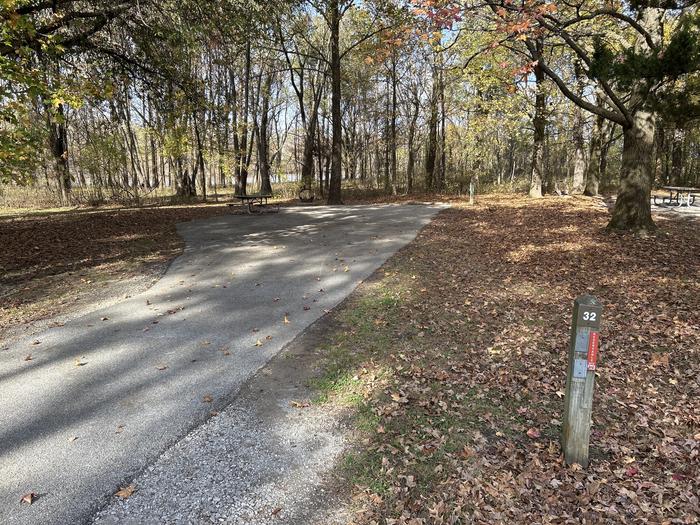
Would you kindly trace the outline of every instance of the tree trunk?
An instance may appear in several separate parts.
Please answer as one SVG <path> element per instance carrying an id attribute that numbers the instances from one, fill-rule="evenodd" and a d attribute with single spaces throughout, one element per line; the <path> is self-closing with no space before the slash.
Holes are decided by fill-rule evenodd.
<path id="1" fill-rule="evenodd" d="M 391 188 L 393 196 L 397 194 L 397 64 L 396 51 L 392 55 L 392 68 L 391 72 L 392 92 L 390 139 L 391 169 Z"/>
<path id="2" fill-rule="evenodd" d="M 413 112 L 408 132 L 408 147 L 407 170 L 406 175 L 407 181 L 407 193 L 413 193 L 413 183 L 415 167 L 415 156 L 414 145 L 417 120 L 419 115 L 420 101 L 417 94 L 413 102 Z"/>
<path id="3" fill-rule="evenodd" d="M 533 121 L 534 129 L 530 187 L 529 193 L 530 197 L 537 198 L 542 198 L 542 187 L 544 176 L 544 146 L 546 134 L 546 102 L 544 90 L 544 73 L 540 65 L 535 65 L 534 70 L 536 85 L 535 113 Z"/>
<path id="4" fill-rule="evenodd" d="M 585 121 L 582 108 L 578 105 L 574 105 L 574 123 L 573 136 L 574 148 L 572 186 L 572 194 L 580 195 L 586 190 L 586 165 L 584 149 L 584 129 Z M 575 72 L 577 88 L 577 95 L 583 97 L 585 85 L 583 79 L 583 72 L 580 60 L 575 60 Z"/>
<path id="5" fill-rule="evenodd" d="M 251 66 L 251 45 L 249 40 L 246 44 L 245 59 L 244 86 L 244 93 L 243 112 L 241 117 L 242 121 L 240 125 L 240 135 L 237 141 L 239 146 L 236 149 L 236 169 L 235 194 L 240 195 L 246 195 L 247 189 L 248 167 L 248 122 L 250 111 L 250 88 Z M 234 129 L 237 125 L 234 121 Z M 239 133 L 236 129 L 234 133 Z"/>
<path id="6" fill-rule="evenodd" d="M 586 182 L 584 194 L 588 196 L 597 196 L 599 192 L 600 172 L 603 134 L 604 118 L 597 115 L 592 132 L 589 154 L 589 161 L 586 173 Z"/>
<path id="7" fill-rule="evenodd" d="M 65 205 L 69 204 L 69 199 L 71 188 L 71 179 L 68 158 L 68 144 L 67 127 L 65 121 L 65 113 L 63 104 L 59 104 L 56 109 L 57 117 L 53 118 L 48 112 L 48 118 L 51 135 L 51 148 L 56 167 L 56 177 L 61 199 L 61 203 Z M 47 107 L 47 112 L 50 111 Z"/>
<path id="8" fill-rule="evenodd" d="M 258 163 L 260 167 L 260 172 L 261 184 L 260 191 L 264 194 L 272 194 L 272 189 L 270 175 L 269 134 L 269 122 L 270 102 L 272 82 L 272 73 L 268 73 L 266 79 L 262 95 L 262 105 L 260 121 L 260 128 L 258 134 Z"/>
<path id="9" fill-rule="evenodd" d="M 620 176 L 620 186 L 612 217 L 608 227 L 612 229 L 635 230 L 651 230 L 655 227 L 651 215 L 651 188 L 653 176 L 653 157 L 656 120 L 654 114 L 644 110 L 637 110 L 631 117 L 632 125 L 624 129 L 624 138 Z"/>
<path id="10" fill-rule="evenodd" d="M 331 99 L 332 133 L 331 168 L 328 198 L 328 204 L 341 204 L 341 174 L 342 152 L 342 125 L 341 102 L 341 63 L 339 39 L 340 35 L 340 19 L 339 0 L 329 0 L 330 17 L 331 63 L 331 86 L 332 94 Z"/>
<path id="11" fill-rule="evenodd" d="M 435 174 L 437 151 L 437 145 L 438 139 L 437 135 L 438 119 L 438 101 L 439 81 L 437 71 L 437 65 L 433 65 L 433 82 L 431 99 L 430 104 L 430 111 L 428 135 L 428 144 L 426 153 L 425 172 L 425 188 L 427 192 L 434 191 L 435 185 Z"/>
<path id="12" fill-rule="evenodd" d="M 446 184 L 446 168 L 447 162 L 446 139 L 446 121 L 444 83 L 444 75 L 442 54 L 438 55 L 440 59 L 439 63 L 440 67 L 439 74 L 439 90 L 438 94 L 439 98 L 440 124 L 440 135 L 439 170 L 438 168 L 435 184 L 436 191 L 440 192 L 444 191 Z"/>
<path id="13" fill-rule="evenodd" d="M 193 176 L 194 182 L 196 185 L 196 172 L 200 171 L 200 182 L 202 190 L 202 198 L 205 203 L 207 199 L 207 185 L 206 174 L 203 151 L 203 145 L 199 128 L 197 111 L 193 112 L 193 119 L 196 143 L 197 151 L 197 167 Z"/>
<path id="14" fill-rule="evenodd" d="M 671 171 L 670 180 L 673 185 L 681 185 L 683 180 L 682 174 L 683 158 L 683 147 L 684 133 L 682 127 L 676 126 L 672 134 L 671 157 Z"/>

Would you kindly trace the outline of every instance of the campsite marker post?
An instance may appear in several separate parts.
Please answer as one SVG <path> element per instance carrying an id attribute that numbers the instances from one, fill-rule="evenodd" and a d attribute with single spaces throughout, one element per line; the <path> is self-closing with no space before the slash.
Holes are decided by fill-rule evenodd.
<path id="1" fill-rule="evenodd" d="M 562 447 L 566 464 L 578 463 L 585 468 L 589 462 L 589 446 L 593 395 L 600 339 L 599 334 L 601 324 L 602 306 L 595 297 L 584 295 L 575 300 L 574 305 L 566 384 L 564 399 L 565 405 L 564 410 L 562 434 Z"/>

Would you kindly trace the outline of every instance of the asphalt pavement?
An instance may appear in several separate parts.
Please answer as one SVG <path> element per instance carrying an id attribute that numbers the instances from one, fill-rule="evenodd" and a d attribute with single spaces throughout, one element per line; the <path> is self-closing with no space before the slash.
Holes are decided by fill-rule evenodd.
<path id="1" fill-rule="evenodd" d="M 185 251 L 154 286 L 142 294 L 85 315 L 30 337 L 0 352 L 0 524 L 82 524 L 113 497 L 114 493 L 210 416 L 235 400 L 241 385 L 307 327 L 344 299 L 353 289 L 417 234 L 441 208 L 435 206 L 409 205 L 287 208 L 276 214 L 226 216 L 183 224 L 178 228 L 186 242 Z M 32 506 L 20 505 L 22 495 L 33 491 L 38 497 Z"/>

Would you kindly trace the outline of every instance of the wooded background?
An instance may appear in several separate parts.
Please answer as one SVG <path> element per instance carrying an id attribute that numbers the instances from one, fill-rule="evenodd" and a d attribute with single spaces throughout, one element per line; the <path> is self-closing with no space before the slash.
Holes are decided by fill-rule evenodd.
<path id="1" fill-rule="evenodd" d="M 154 195 L 205 199 L 225 193 L 266 192 L 277 182 L 292 196 L 304 185 L 331 203 L 341 203 L 344 184 L 395 194 L 409 192 L 465 192 L 473 181 L 479 190 L 524 190 L 536 197 L 546 193 L 597 194 L 604 192 L 619 195 L 611 226 L 634 229 L 652 227 L 649 201 L 653 184 L 700 185 L 699 82 L 698 10 L 695 2 L 517 1 L 458 2 L 437 0 L 395 1 L 120 0 L 109 3 L 87 0 L 5 0 L 0 11 L 0 193 L 6 205 L 98 204 L 110 201 L 137 202 Z"/>

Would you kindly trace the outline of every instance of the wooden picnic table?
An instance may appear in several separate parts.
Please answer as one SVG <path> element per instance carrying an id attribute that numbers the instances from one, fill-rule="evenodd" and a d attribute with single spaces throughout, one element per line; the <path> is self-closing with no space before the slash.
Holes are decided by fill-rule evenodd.
<path id="1" fill-rule="evenodd" d="M 700 188 L 675 186 L 661 186 L 661 189 L 667 190 L 669 193 L 669 197 L 662 197 L 662 204 L 666 204 L 666 199 L 668 199 L 668 204 L 672 204 L 674 202 L 679 206 L 685 206 L 689 207 L 694 204 L 696 197 L 700 195 Z M 657 204 L 657 196 L 654 196 L 654 203 Z"/>
<path id="2" fill-rule="evenodd" d="M 254 193 L 256 194 L 236 195 L 233 196 L 240 201 L 242 206 L 245 207 L 248 213 L 256 213 L 256 208 L 261 212 L 269 208 L 270 209 L 275 212 L 279 211 L 279 206 L 273 206 L 268 203 L 268 199 L 273 198 L 272 194 Z"/>

